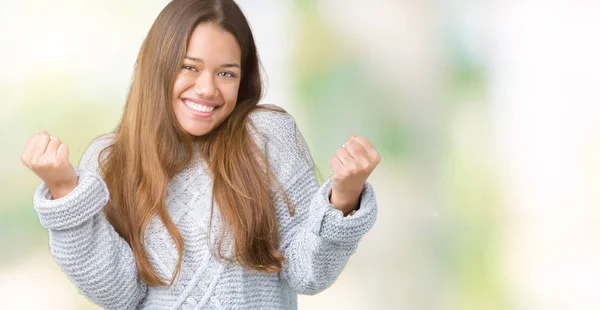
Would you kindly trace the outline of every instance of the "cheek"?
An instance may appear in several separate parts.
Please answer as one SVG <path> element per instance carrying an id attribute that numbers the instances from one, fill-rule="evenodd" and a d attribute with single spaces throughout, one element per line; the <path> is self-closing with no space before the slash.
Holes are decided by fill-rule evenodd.
<path id="1" fill-rule="evenodd" d="M 239 88 L 239 84 L 234 84 L 236 85 L 228 85 L 222 89 L 221 93 L 225 102 L 229 104 L 235 104 L 237 101 L 238 94 Z"/>
<path id="2" fill-rule="evenodd" d="M 173 97 L 176 98 L 185 90 L 185 83 L 186 85 L 185 79 L 180 76 L 178 76 L 175 80 L 174 84 L 173 85 Z"/>

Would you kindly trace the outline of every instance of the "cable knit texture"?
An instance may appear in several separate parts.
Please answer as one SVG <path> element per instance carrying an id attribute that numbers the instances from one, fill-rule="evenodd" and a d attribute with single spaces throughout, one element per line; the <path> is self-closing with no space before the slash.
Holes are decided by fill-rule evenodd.
<path id="1" fill-rule="evenodd" d="M 328 196 L 331 189 L 331 178 L 320 187 L 316 180 L 310 155 L 293 119 L 289 114 L 269 111 L 258 111 L 250 114 L 252 136 L 267 157 L 269 164 L 296 209 L 296 215 L 290 216 L 287 205 L 278 195 L 274 195 L 279 231 L 281 238 L 280 250 L 288 260 L 281 272 L 268 274 L 245 269 L 237 263 L 221 263 L 210 255 L 208 246 L 216 243 L 222 223 L 217 207 L 213 215 L 213 231 L 208 238 L 212 181 L 205 162 L 195 155 L 195 160 L 169 182 L 166 198 L 166 208 L 182 234 L 185 242 L 181 272 L 172 287 L 148 287 L 137 273 L 134 255 L 127 242 L 118 235 L 101 211 L 110 196 L 98 170 L 99 152 L 114 141 L 114 134 L 102 136 L 90 144 L 76 170 L 79 183 L 75 190 L 60 199 L 53 200 L 47 187 L 42 182 L 34 194 L 34 206 L 42 225 L 49 230 L 50 251 L 59 265 L 83 294 L 93 302 L 107 309 L 297 309 L 297 294 L 315 294 L 332 285 L 357 247 L 362 236 L 374 225 L 377 211 L 375 195 L 368 182 L 363 189 L 358 212 L 346 218 L 329 203 Z M 178 259 L 176 246 L 160 220 L 156 216 L 147 227 L 145 243 L 151 264 L 163 278 L 171 278 Z M 225 254 L 232 254 L 231 237 L 224 245 Z"/>

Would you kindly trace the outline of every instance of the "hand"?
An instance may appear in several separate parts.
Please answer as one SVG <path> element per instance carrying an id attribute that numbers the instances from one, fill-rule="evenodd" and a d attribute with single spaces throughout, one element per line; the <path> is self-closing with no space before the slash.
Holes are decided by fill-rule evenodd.
<path id="1" fill-rule="evenodd" d="M 336 209 L 341 210 L 345 216 L 357 208 L 361 192 L 368 177 L 380 161 L 380 157 L 378 153 L 368 140 L 359 136 L 351 135 L 343 146 L 337 149 L 336 154 L 331 160 L 330 164 L 333 170 L 333 179 L 332 190 L 330 200 Z"/>
<path id="2" fill-rule="evenodd" d="M 51 137 L 47 132 L 43 131 L 31 137 L 28 141 L 21 157 L 23 164 L 32 170 L 46 185 L 49 189 L 54 199 L 57 199 L 67 195 L 77 186 L 78 182 L 76 173 L 69 161 L 69 151 L 67 146 L 61 143 L 61 140 L 55 137 Z"/>

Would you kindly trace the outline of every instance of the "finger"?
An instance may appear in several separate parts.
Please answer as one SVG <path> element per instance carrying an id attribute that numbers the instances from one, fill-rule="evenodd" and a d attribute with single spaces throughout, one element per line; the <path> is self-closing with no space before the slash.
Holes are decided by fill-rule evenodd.
<path id="1" fill-rule="evenodd" d="M 57 156 L 57 150 L 58 148 L 61 144 L 61 140 L 55 137 L 50 136 L 50 141 L 46 150 L 43 156 L 44 158 L 48 160 L 55 161 Z"/>
<path id="2" fill-rule="evenodd" d="M 346 144 L 346 149 L 349 154 L 353 158 L 355 166 L 357 170 L 356 172 L 363 172 L 373 169 L 370 167 L 374 166 L 371 160 L 366 151 L 362 145 L 355 141 L 351 141 Z"/>
<path id="3" fill-rule="evenodd" d="M 330 161 L 330 166 L 331 166 L 334 173 L 340 173 L 343 169 L 343 165 L 342 163 L 337 156 L 334 156 Z"/>
<path id="4" fill-rule="evenodd" d="M 33 135 L 27 142 L 23 151 L 21 159 L 24 165 L 28 166 L 31 164 L 31 160 L 33 156 L 33 151 L 36 144 L 37 139 L 41 136 L 38 132 L 37 134 Z"/>
<path id="5" fill-rule="evenodd" d="M 336 152 L 336 156 L 340 161 L 343 165 L 345 167 L 349 170 L 353 170 L 355 166 L 354 160 L 350 155 L 346 149 L 345 147 L 339 147 Z"/>
<path id="6" fill-rule="evenodd" d="M 44 132 L 42 132 L 36 142 L 32 153 L 33 153 L 32 159 L 31 161 L 31 165 L 37 165 L 39 160 L 45 152 L 50 141 L 50 137 L 48 133 Z"/>
<path id="7" fill-rule="evenodd" d="M 347 141 L 340 147 L 341 151 L 345 150 L 347 152 L 350 157 L 352 157 L 352 156 L 348 151 L 348 145 L 352 142 L 349 140 Z"/>
<path id="8" fill-rule="evenodd" d="M 69 160 L 69 150 L 67 146 L 68 145 L 62 144 L 58 147 L 56 157 L 58 162 L 67 163 Z"/>
<path id="9" fill-rule="evenodd" d="M 356 141 L 352 140 L 345 143 L 345 148 L 346 150 L 352 158 L 356 161 L 361 161 L 366 160 L 368 159 L 368 155 L 366 151 L 362 145 Z"/>
<path id="10" fill-rule="evenodd" d="M 374 162 L 379 162 L 380 158 L 379 154 L 371 143 L 370 141 L 363 137 L 357 136 L 355 136 L 353 140 L 353 141 L 357 142 L 363 146 L 370 159 L 376 161 Z"/>

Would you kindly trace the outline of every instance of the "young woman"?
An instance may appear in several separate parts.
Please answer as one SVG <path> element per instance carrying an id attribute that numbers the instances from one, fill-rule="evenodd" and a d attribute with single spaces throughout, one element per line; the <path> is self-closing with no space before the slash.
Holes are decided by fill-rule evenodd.
<path id="1" fill-rule="evenodd" d="M 338 276 L 362 237 L 374 224 L 377 210 L 374 192 L 366 180 L 381 158 L 367 139 L 353 135 L 337 151 L 331 162 L 334 174 L 320 188 L 314 175 L 312 159 L 292 117 L 276 106 L 258 106 L 262 87 L 257 53 L 249 26 L 239 7 L 231 0 L 174 0 L 160 13 L 142 45 L 121 122 L 114 132 L 94 140 L 82 157 L 78 170 L 69 165 L 67 146 L 46 132 L 37 133 L 28 141 L 21 161 L 43 180 L 34 195 L 34 206 L 43 226 L 49 230 L 51 251 L 57 262 L 84 295 L 100 306 L 111 309 L 297 309 L 297 294 L 315 294 L 330 286 Z"/>

